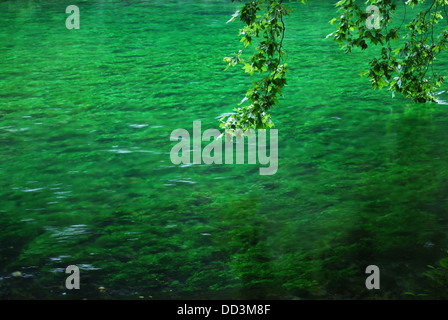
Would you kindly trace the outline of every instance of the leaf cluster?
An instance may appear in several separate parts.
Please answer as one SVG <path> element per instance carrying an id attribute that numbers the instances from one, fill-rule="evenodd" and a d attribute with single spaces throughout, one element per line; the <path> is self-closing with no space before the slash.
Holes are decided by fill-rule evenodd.
<path id="1" fill-rule="evenodd" d="M 374 89 L 388 87 L 393 96 L 399 93 L 417 103 L 437 102 L 435 91 L 442 86 L 446 77 L 434 72 L 434 64 L 438 55 L 448 49 L 448 27 L 442 28 L 438 25 L 441 20 L 448 20 L 448 0 L 403 0 L 404 18 L 396 23 L 398 0 L 369 0 L 365 1 L 341 0 L 336 3 L 339 15 L 330 21 L 331 25 L 337 23 L 337 30 L 327 36 L 332 38 L 349 54 L 355 48 L 366 49 L 370 46 L 380 46 L 380 53 L 369 61 L 369 68 L 361 73 L 361 77 L 368 76 Z M 269 111 L 279 103 L 279 97 L 283 97 L 283 89 L 287 84 L 286 74 L 288 69 L 284 59 L 286 54 L 283 45 L 286 28 L 283 18 L 291 14 L 291 9 L 284 5 L 282 0 L 250 0 L 234 13 L 228 22 L 232 22 L 239 18 L 244 24 L 239 33 L 240 39 L 245 48 L 224 59 L 228 67 L 239 65 L 251 76 L 259 75 L 233 114 L 227 115 L 220 119 L 222 128 L 231 133 L 238 129 L 245 131 L 251 128 L 260 129 L 267 129 L 273 126 Z M 366 24 L 372 14 L 365 10 L 371 5 L 376 6 L 379 10 L 380 28 L 373 29 Z M 406 12 L 416 7 L 418 12 L 407 22 Z M 246 58 L 244 52 L 251 45 L 255 46 L 253 54 Z M 298 0 L 305 4 L 307 0 Z"/>
<path id="2" fill-rule="evenodd" d="M 329 35 L 349 54 L 353 48 L 367 49 L 369 45 L 381 46 L 380 54 L 369 61 L 369 69 L 361 72 L 361 76 L 368 75 L 373 89 L 387 87 L 393 94 L 400 93 L 418 103 L 436 101 L 435 90 L 442 85 L 445 77 L 434 72 L 433 65 L 439 53 L 447 50 L 448 27 L 437 33 L 437 24 L 444 19 L 448 19 L 447 0 L 435 0 L 431 1 L 419 0 L 408 0 L 402 2 L 405 14 L 400 24 L 394 26 L 394 19 L 397 15 L 397 1 L 389 0 L 378 0 L 362 1 L 362 7 L 358 5 L 361 1 L 343 0 L 337 2 L 339 16 L 329 22 L 333 24 L 337 21 L 337 30 Z M 378 7 L 380 12 L 380 29 L 369 29 L 366 22 L 371 13 L 364 11 L 368 5 L 374 5 Z M 418 5 L 422 8 L 409 23 L 405 23 L 407 11 Z"/>
<path id="3" fill-rule="evenodd" d="M 287 65 L 284 61 L 286 53 L 283 47 L 283 43 L 286 27 L 283 19 L 290 14 L 291 9 L 283 4 L 283 0 L 255 0 L 246 2 L 240 10 L 234 13 L 228 22 L 232 22 L 238 18 L 244 23 L 244 27 L 239 31 L 240 40 L 243 44 L 245 49 L 255 43 L 255 50 L 248 58 L 244 58 L 242 50 L 230 57 L 225 57 L 224 60 L 227 64 L 227 68 L 240 64 L 246 73 L 251 75 L 260 74 L 261 78 L 253 82 L 253 86 L 248 90 L 243 99 L 232 115 L 226 116 L 221 119 L 221 127 L 231 132 L 237 129 L 245 131 L 251 128 L 260 129 L 272 128 L 273 124 L 268 111 L 279 103 L 278 96 L 283 96 L 282 89 L 287 85 L 286 74 L 288 72 Z"/>

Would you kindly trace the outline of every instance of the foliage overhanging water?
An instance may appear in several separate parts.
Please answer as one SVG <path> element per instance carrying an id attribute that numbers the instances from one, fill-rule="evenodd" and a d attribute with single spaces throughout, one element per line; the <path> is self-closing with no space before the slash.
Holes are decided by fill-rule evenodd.
<path id="1" fill-rule="evenodd" d="M 280 106 L 271 113 L 279 134 L 279 170 L 274 176 L 260 176 L 256 165 L 206 165 L 174 166 L 170 161 L 170 133 L 179 127 L 191 131 L 193 121 L 200 120 L 204 129 L 217 128 L 219 118 L 240 102 L 251 80 L 238 69 L 224 70 L 222 58 L 238 49 L 238 23 L 225 24 L 238 5 L 227 0 L 205 1 L 77 1 L 81 14 L 81 30 L 66 30 L 65 25 L 67 1 L 0 1 L 0 228 L 0 298 L 139 298 L 168 299 L 191 298 L 323 298 L 404 299 L 404 291 L 423 291 L 428 280 L 421 274 L 447 254 L 448 151 L 448 93 L 441 90 L 439 104 L 416 105 L 400 97 L 392 99 L 388 91 L 372 91 L 367 80 L 359 77 L 372 51 L 345 54 L 325 36 L 335 30 L 328 22 L 335 16 L 334 4 L 328 1 L 313 1 L 306 5 L 291 4 L 295 12 L 288 18 L 285 46 L 288 52 L 289 83 Z M 65 268 L 74 263 L 81 268 L 81 290 L 74 292 L 65 290 Z M 365 289 L 365 267 L 372 264 L 381 267 L 381 291 Z M 446 54 L 437 64 L 442 71 L 448 70 Z M 21 278 L 10 276 L 15 270 L 23 273 Z"/>

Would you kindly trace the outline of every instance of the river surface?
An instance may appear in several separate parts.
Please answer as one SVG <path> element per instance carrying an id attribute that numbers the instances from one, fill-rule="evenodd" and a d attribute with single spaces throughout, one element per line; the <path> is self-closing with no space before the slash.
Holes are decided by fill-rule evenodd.
<path id="1" fill-rule="evenodd" d="M 170 132 L 181 127 L 192 134 L 194 121 L 201 121 L 202 131 L 218 128 L 220 117 L 238 105 L 252 81 L 240 68 L 225 69 L 223 58 L 242 48 L 238 38 L 239 22 L 225 24 L 240 4 L 225 0 L 73 1 L 0 1 L 0 298 L 39 299 L 407 299 L 406 291 L 421 293 L 431 286 L 423 273 L 445 256 L 448 245 L 448 91 L 439 90 L 439 104 L 415 104 L 386 90 L 372 90 L 368 79 L 359 76 L 376 50 L 356 51 L 347 56 L 327 35 L 336 29 L 328 23 L 336 14 L 333 1 L 312 1 L 306 5 L 292 3 L 293 13 L 287 20 L 285 46 L 290 69 L 285 96 L 271 114 L 278 133 L 278 171 L 273 175 L 259 175 L 260 164 L 172 164 Z M 365 285 L 368 265 L 377 265 L 381 272 L 381 290 L 368 290 Z M 80 29 L 67 30 L 65 8 L 74 3 L 80 8 Z M 68 290 L 65 285 L 68 265 L 80 267 L 80 290 Z M 441 55 L 436 68 L 448 71 L 448 54 Z"/>

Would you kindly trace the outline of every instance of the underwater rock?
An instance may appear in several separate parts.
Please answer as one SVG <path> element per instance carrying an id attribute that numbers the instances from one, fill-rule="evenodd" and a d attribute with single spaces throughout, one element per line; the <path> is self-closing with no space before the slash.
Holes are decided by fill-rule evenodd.
<path id="1" fill-rule="evenodd" d="M 22 277 L 23 276 L 22 272 L 18 271 L 16 271 L 11 274 L 12 276 L 17 278 L 18 277 Z"/>

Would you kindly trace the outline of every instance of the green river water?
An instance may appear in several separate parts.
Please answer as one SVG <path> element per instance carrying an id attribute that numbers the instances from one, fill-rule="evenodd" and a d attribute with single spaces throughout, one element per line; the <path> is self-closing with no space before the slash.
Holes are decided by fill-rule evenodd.
<path id="1" fill-rule="evenodd" d="M 284 98 L 272 114 L 279 137 L 278 172 L 274 175 L 259 175 L 260 165 L 172 165 L 170 133 L 180 127 L 192 132 L 193 120 L 202 122 L 202 129 L 218 128 L 220 116 L 229 112 L 240 102 L 252 80 L 238 68 L 226 70 L 223 58 L 240 49 L 238 38 L 239 22 L 225 23 L 240 5 L 229 0 L 67 1 L 0 1 L 0 298 L 5 299 L 206 299 L 406 299 L 405 291 L 424 292 L 432 283 L 422 274 L 448 254 L 448 92 L 439 91 L 439 104 L 415 104 L 399 96 L 392 98 L 388 90 L 372 91 L 368 79 L 359 77 L 375 50 L 345 55 L 332 40 L 324 38 L 336 28 L 328 23 L 336 15 L 334 1 L 310 1 L 307 5 L 289 4 L 295 10 L 287 20 L 285 45 L 290 72 Z M 381 271 L 381 290 L 366 290 L 366 266 L 377 265 Z M 65 289 L 66 266 L 79 266 L 81 290 Z M 65 25 L 67 5 L 80 7 L 80 30 L 68 30 Z M 448 59 L 446 54 L 439 59 L 437 67 L 446 74 Z"/>

